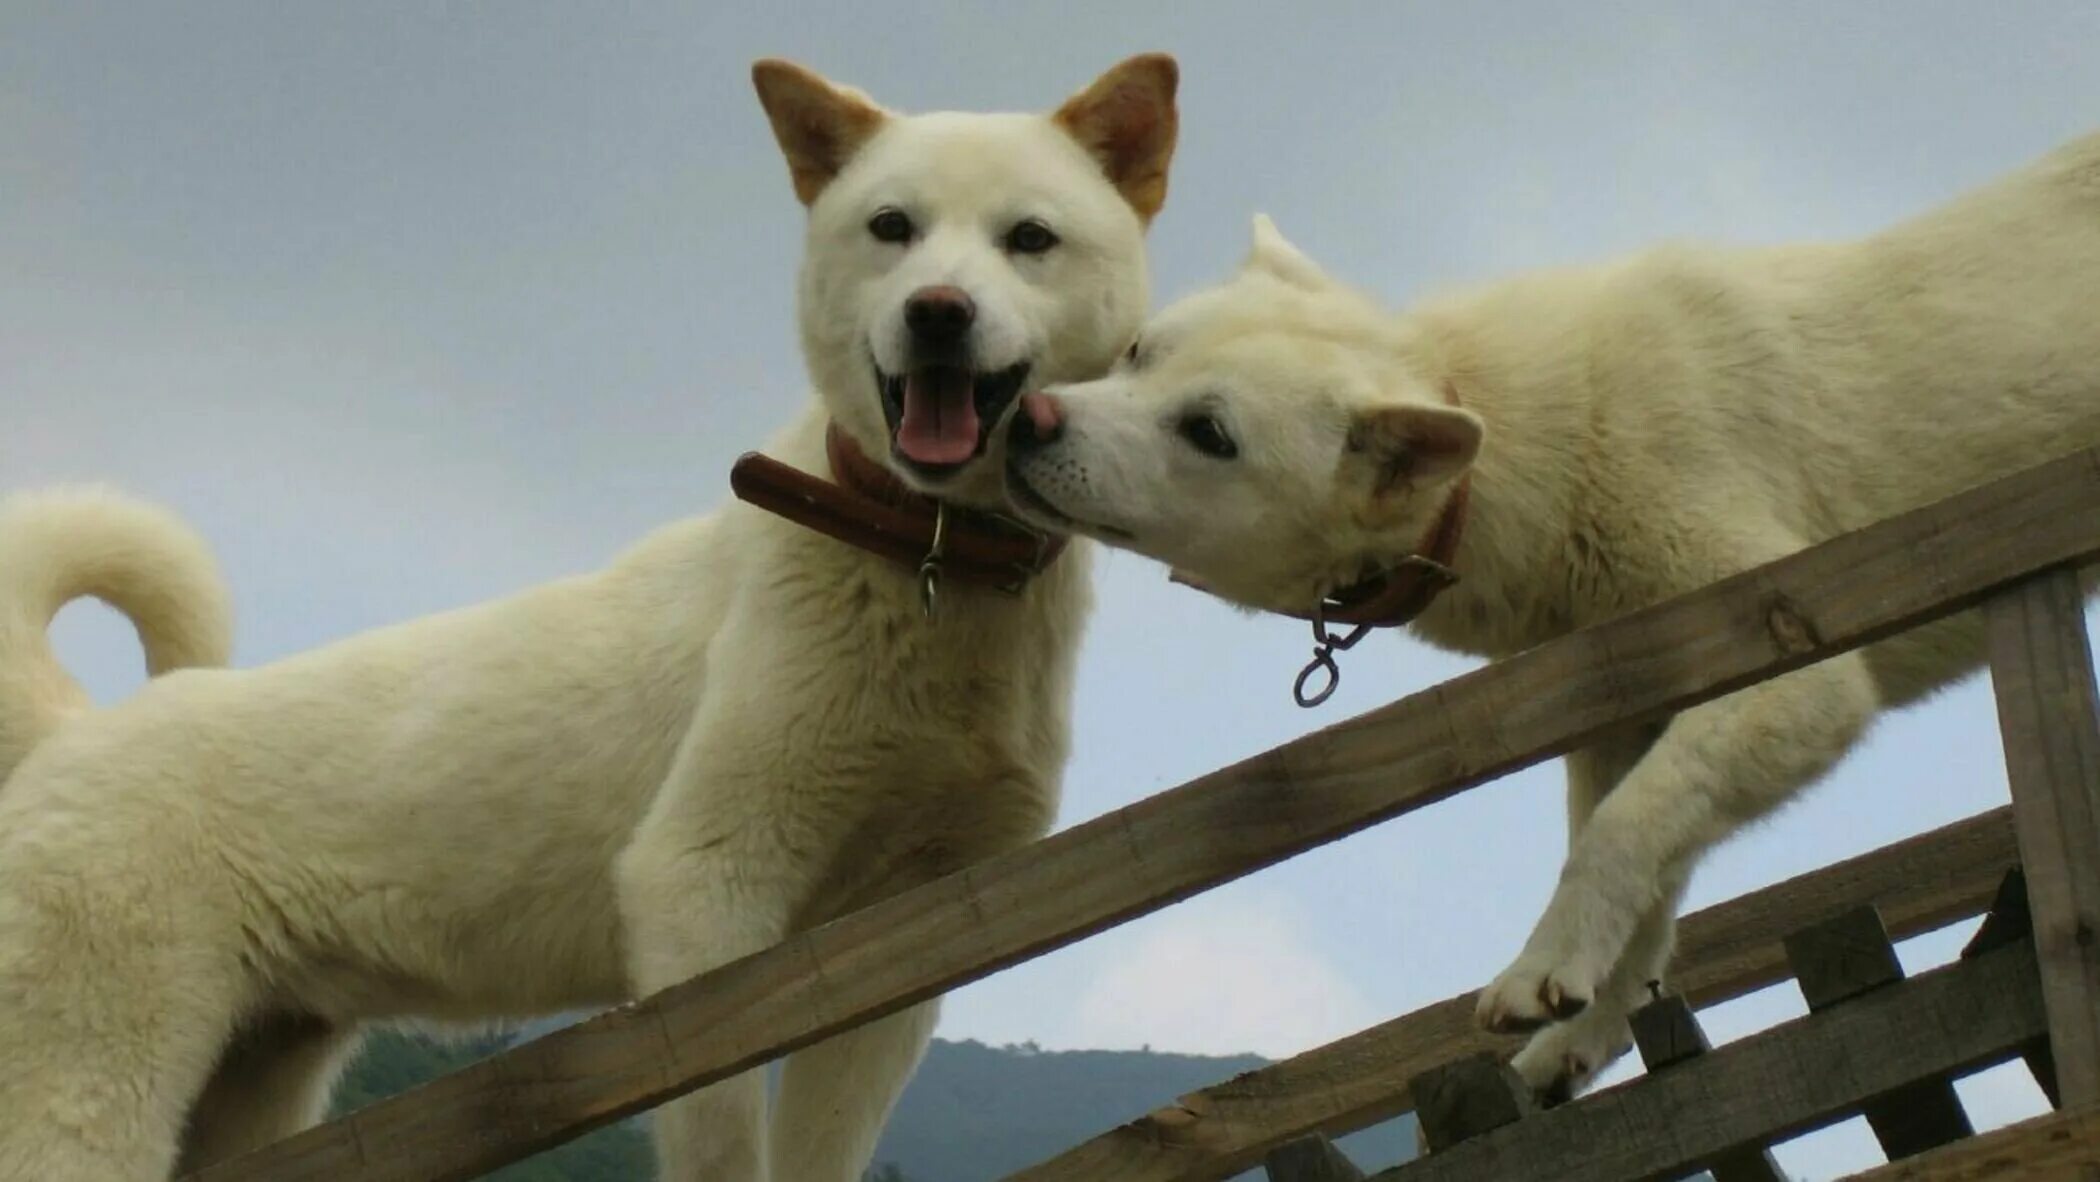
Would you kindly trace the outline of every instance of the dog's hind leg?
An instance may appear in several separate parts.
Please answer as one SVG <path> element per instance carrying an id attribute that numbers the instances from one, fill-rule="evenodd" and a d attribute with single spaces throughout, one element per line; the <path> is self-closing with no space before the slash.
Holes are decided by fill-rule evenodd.
<path id="1" fill-rule="evenodd" d="M 32 876 L 0 867 L 0 1182 L 88 1179 L 112 1182 L 152 1182 L 169 1177 L 188 1110 L 208 1079 L 241 1007 L 240 981 L 229 974 L 229 961 L 159 919 L 167 897 L 114 874 L 90 882 L 98 868 Z M 119 888 L 141 894 L 126 901 L 110 897 Z"/>
<path id="2" fill-rule="evenodd" d="M 359 1042 L 359 1031 L 308 1015 L 275 1013 L 242 1029 L 234 1036 L 193 1109 L 183 1139 L 179 1174 L 270 1144 L 316 1123 L 324 1115 L 335 1081 Z"/>
<path id="3" fill-rule="evenodd" d="M 903 1010 L 792 1054 L 786 1061 L 772 1126 L 772 1153 L 776 1176 L 784 1182 L 858 1182 L 870 1164 L 883 1124 L 928 1045 L 938 1017 L 937 999 Z"/>

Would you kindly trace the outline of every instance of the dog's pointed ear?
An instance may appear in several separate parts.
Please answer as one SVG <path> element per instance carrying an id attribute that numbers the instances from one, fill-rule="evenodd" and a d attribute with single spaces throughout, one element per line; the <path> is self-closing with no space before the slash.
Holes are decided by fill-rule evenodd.
<path id="1" fill-rule="evenodd" d="M 1382 502 L 1397 492 L 1439 484 L 1457 477 L 1476 460 L 1486 429 L 1480 417 L 1462 408 L 1410 402 L 1362 408 L 1352 414 L 1343 464 L 1359 473 L 1374 502 Z"/>
<path id="2" fill-rule="evenodd" d="M 1246 269 L 1259 270 L 1297 286 L 1316 289 L 1326 286 L 1330 282 L 1317 264 L 1284 237 L 1272 219 L 1263 212 L 1253 216 L 1250 253 L 1244 265 Z"/>
<path id="3" fill-rule="evenodd" d="M 858 149 L 886 122 L 889 115 L 857 90 L 835 85 L 814 72 L 792 62 L 768 58 L 753 63 L 752 81 L 790 169 L 795 192 L 804 205 L 812 204 Z"/>
<path id="4" fill-rule="evenodd" d="M 1158 52 L 1131 57 L 1108 70 L 1086 88 L 1066 101 L 1051 118 L 1098 160 L 1106 176 L 1143 220 L 1149 223 L 1166 198 L 1169 166 L 1178 135 L 1177 90 L 1179 69 L 1173 57 Z"/>

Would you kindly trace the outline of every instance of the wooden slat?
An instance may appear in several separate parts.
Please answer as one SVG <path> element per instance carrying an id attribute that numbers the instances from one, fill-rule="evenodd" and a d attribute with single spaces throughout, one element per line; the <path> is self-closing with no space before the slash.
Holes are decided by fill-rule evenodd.
<path id="1" fill-rule="evenodd" d="M 1643 1064 L 1652 1075 L 1707 1053 L 1712 1049 L 1689 1004 L 1678 994 L 1658 998 L 1632 1015 L 1631 1026 Z M 1760 1143 L 1725 1150 L 1706 1161 L 1714 1182 L 1787 1182 L 1769 1151 Z"/>
<path id="2" fill-rule="evenodd" d="M 1708 1052 L 1712 1049 L 1690 1005 L 1680 994 L 1660 995 L 1632 1014 L 1630 1024 L 1636 1050 L 1646 1070 L 1652 1073 Z"/>
<path id="3" fill-rule="evenodd" d="M 1861 994 L 1903 980 L 1904 970 L 1876 907 L 1864 903 L 1825 920 L 1800 927 L 1785 938 L 1789 968 L 1810 1012 L 1843 1002 Z"/>
<path id="4" fill-rule="evenodd" d="M 2030 906 L 2051 1020 L 2050 1039 L 2061 1102 L 2073 1106 L 2100 1105 L 2100 713 L 2077 573 L 2066 567 L 2046 572 L 1997 597 L 1986 606 L 1991 666 Z"/>
<path id="5" fill-rule="evenodd" d="M 1296 1140 L 1279 1147 L 1268 1155 L 1265 1166 L 1268 1182 L 1364 1182 L 1364 1174 L 1338 1149 L 1324 1137 L 1316 1134 Z"/>
<path id="6" fill-rule="evenodd" d="M 782 944 L 203 1173 L 202 1178 L 463 1180 L 1031 957 L 1593 740 L 1971 606 L 2007 582 L 2048 566 L 2100 557 L 2100 452 L 2080 452 L 1840 538 L 1671 601 L 1543 645 L 832 922 Z"/>
<path id="7" fill-rule="evenodd" d="M 1789 963 L 1810 1012 L 1821 1011 L 1904 980 L 1904 970 L 1876 909 L 1864 905 L 1791 934 L 1786 941 Z M 1949 1078 L 1940 1076 L 1912 1081 L 1864 1103 L 1861 1111 L 1886 1157 L 1897 1160 L 1973 1135 L 1974 1130 Z"/>
<path id="8" fill-rule="evenodd" d="M 2100 1177 L 2100 1108 L 2053 1113 L 1989 1132 L 1900 1163 L 1891 1164 L 1849 1176 L 1841 1182 L 2093 1182 Z"/>
<path id="9" fill-rule="evenodd" d="M 1475 993 L 1467 993 L 1202 1090 L 1011 1176 L 1006 1182 L 1215 1182 L 1258 1164 L 1265 1149 L 1313 1130 L 1339 1136 L 1411 1110 L 1406 1081 L 1425 1068 L 1478 1050 L 1511 1048 L 1512 1042 L 1482 1033 L 1473 1021 Z M 1781 942 L 1788 931 L 1866 901 L 1877 906 L 1896 935 L 1915 934 L 1979 912 L 2016 856 L 2009 808 L 2000 808 L 1697 912 L 1683 920 L 1670 978 L 1695 1006 L 1715 1004 L 1785 979 L 1787 969 Z"/>
<path id="10" fill-rule="evenodd" d="M 1431 1152 L 1441 1151 L 1516 1121 L 1538 1110 L 1533 1095 L 1502 1056 L 1487 1050 L 1422 1071 L 1409 1082 L 1409 1093 L 1415 1105 L 1423 1145 Z"/>
<path id="11" fill-rule="evenodd" d="M 2008 870 L 1981 923 L 1960 955 L 1965 958 L 1976 956 L 2011 942 L 2030 939 L 2033 933 L 2023 873 L 2017 866 Z M 2044 1036 L 2029 1043 L 2021 1052 L 2031 1074 L 2052 1107 L 2062 1108 L 2048 1037 Z"/>
<path id="12" fill-rule="evenodd" d="M 1653 1182 L 1676 1177 L 1721 1153 L 1790 1136 L 1833 1122 L 1868 1099 L 1916 1078 L 1971 1070 L 2011 1057 L 2021 1043 L 2047 1027 L 2032 948 L 2016 945 L 1944 967 L 1734 1042 L 1670 1068 L 1594 1094 L 1375 1176 L 1372 1182 L 1471 1182 L 1550 1178 L 1558 1182 Z"/>

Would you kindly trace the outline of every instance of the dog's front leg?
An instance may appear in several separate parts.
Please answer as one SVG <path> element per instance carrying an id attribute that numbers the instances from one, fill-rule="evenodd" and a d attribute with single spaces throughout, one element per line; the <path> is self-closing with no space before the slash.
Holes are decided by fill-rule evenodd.
<path id="1" fill-rule="evenodd" d="M 1702 851 L 1779 805 L 1838 761 L 1878 708 L 1878 695 L 1862 657 L 1853 652 L 1739 692 L 1676 716 L 1621 784 L 1601 802 L 1575 841 L 1551 902 L 1519 956 L 1481 995 L 1477 1016 L 1488 1029 L 1518 1032 L 1577 1015 L 1596 998 L 1641 925 L 1643 917 L 1670 908 L 1673 885 L 1684 882 Z"/>
<path id="2" fill-rule="evenodd" d="M 633 851 L 622 857 L 620 879 L 631 976 L 637 995 L 649 994 L 778 943 L 786 933 L 784 910 L 724 872 L 652 853 Z M 766 1151 L 764 1071 L 754 1069 L 662 1106 L 653 1117 L 660 1178 L 668 1182 L 765 1182 L 770 1177 Z"/>
<path id="3" fill-rule="evenodd" d="M 794 911 L 808 891 L 801 860 L 783 845 L 784 828 L 752 807 L 764 799 L 757 780 L 688 772 L 692 752 L 712 745 L 689 741 L 663 791 L 615 866 L 632 988 L 639 997 L 777 944 L 789 934 Z M 665 1182 L 767 1182 L 770 1172 L 765 1135 L 765 1072 L 755 1069 L 664 1105 L 654 1116 L 659 1175 Z"/>
<path id="4" fill-rule="evenodd" d="M 1571 1099 L 1633 1044 L 1629 1016 L 1650 998 L 1649 983 L 1661 981 L 1674 944 L 1676 911 L 1688 880 L 1680 875 L 1665 882 L 1657 904 L 1641 917 L 1626 948 L 1587 1008 L 1569 1020 L 1556 1022 L 1536 1032 L 1512 1061 L 1512 1066 L 1531 1089 L 1549 1104 Z"/>
<path id="5" fill-rule="evenodd" d="M 772 1150 L 777 1176 L 784 1182 L 859 1182 L 869 1165 L 886 1119 L 930 1041 L 938 1017 L 939 1001 L 934 999 L 820 1042 L 790 1055 L 783 1072 L 773 1124 Z"/>
<path id="6" fill-rule="evenodd" d="M 1533 1090 L 1551 1102 L 1569 1097 L 1632 1045 L 1628 1016 L 1641 1002 L 1647 982 L 1657 978 L 1673 939 L 1675 901 L 1682 888 L 1681 882 L 1664 903 L 1643 917 L 1625 951 L 1590 1006 L 1579 1016 L 1537 1032 L 1513 1060 L 1513 1067 Z M 1659 723 L 1617 732 L 1566 756 L 1569 853 L 1571 857 L 1596 809 L 1625 779 L 1653 745 L 1665 726 Z"/>

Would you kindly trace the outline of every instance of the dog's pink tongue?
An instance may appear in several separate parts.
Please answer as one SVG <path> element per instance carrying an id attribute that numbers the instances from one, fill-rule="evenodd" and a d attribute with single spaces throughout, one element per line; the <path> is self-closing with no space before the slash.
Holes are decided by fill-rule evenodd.
<path id="1" fill-rule="evenodd" d="M 906 376 L 903 391 L 903 415 L 895 438 L 899 450 L 906 458 L 922 464 L 952 465 L 970 460 L 976 452 L 980 425 L 974 402 L 974 380 L 966 370 L 942 368 L 915 372 Z"/>

